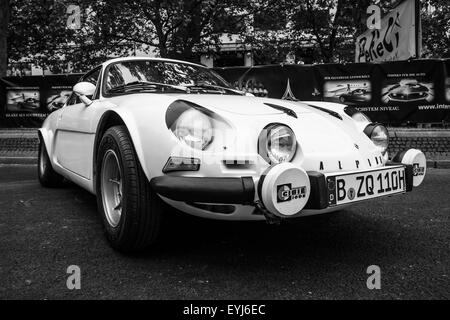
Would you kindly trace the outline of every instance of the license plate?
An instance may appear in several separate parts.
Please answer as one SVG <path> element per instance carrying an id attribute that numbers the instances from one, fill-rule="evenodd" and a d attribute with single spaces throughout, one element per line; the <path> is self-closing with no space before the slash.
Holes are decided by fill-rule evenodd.
<path id="1" fill-rule="evenodd" d="M 328 192 L 328 198 L 329 206 L 334 206 L 346 204 L 379 197 L 402 193 L 406 193 L 406 179 L 404 166 L 397 166 L 393 167 L 388 167 L 371 171 L 359 172 L 331 175 L 326 177 Z"/>

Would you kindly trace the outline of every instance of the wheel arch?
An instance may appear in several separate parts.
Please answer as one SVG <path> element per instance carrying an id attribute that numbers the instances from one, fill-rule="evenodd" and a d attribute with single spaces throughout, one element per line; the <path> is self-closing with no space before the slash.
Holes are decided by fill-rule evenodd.
<path id="1" fill-rule="evenodd" d="M 44 142 L 45 144 L 45 138 L 44 140 L 42 132 L 44 130 L 41 128 L 37 130 L 38 136 L 39 143 L 40 142 Z"/>
<path id="2" fill-rule="evenodd" d="M 123 125 L 127 130 L 136 153 L 139 161 L 148 179 L 149 177 L 143 165 L 143 154 L 142 150 L 140 146 L 140 140 L 139 134 L 133 119 L 127 116 L 127 114 L 119 113 L 114 110 L 108 110 L 103 114 L 98 123 L 97 127 L 94 141 L 93 160 L 92 164 L 93 168 L 93 181 L 94 191 L 97 181 L 97 154 L 99 145 L 104 134 L 108 129 L 114 126 Z"/>
<path id="3" fill-rule="evenodd" d="M 51 165 L 54 167 L 53 158 L 53 132 L 44 127 L 41 128 L 37 130 L 37 131 L 39 143 L 43 143 L 45 147 L 50 160 Z"/>

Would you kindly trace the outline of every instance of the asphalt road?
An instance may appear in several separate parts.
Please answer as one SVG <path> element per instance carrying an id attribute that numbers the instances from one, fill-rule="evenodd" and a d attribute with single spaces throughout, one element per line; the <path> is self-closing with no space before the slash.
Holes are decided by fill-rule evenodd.
<path id="1" fill-rule="evenodd" d="M 5 299 L 117 299 L 354 299 L 446 299 L 450 298 L 450 198 L 449 194 L 450 170 L 431 169 L 423 185 L 413 193 L 358 205 L 339 214 L 302 218 L 294 223 L 278 226 L 271 226 L 264 223 L 235 223 L 217 222 L 188 217 L 176 217 L 161 246 L 136 256 L 125 256 L 112 250 L 103 236 L 101 222 L 96 210 L 95 197 L 73 185 L 60 189 L 43 189 L 36 181 L 35 166 L 0 166 L 0 298 Z M 81 270 L 81 290 L 68 290 L 66 286 L 67 275 L 66 270 L 69 265 L 78 265 Z M 367 269 L 371 265 L 378 265 L 381 270 L 381 290 L 370 290 L 366 287 Z"/>

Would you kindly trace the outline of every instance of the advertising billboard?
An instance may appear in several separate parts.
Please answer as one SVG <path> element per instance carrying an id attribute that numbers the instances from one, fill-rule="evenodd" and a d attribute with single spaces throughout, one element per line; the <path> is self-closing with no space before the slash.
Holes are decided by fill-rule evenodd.
<path id="1" fill-rule="evenodd" d="M 420 46 L 419 36 L 420 30 L 420 18 L 417 11 L 416 0 L 405 0 L 396 7 L 387 13 L 381 20 L 381 24 L 380 29 L 372 29 L 365 32 L 356 39 L 355 62 L 378 62 L 406 60 L 413 57 L 417 57 Z"/>

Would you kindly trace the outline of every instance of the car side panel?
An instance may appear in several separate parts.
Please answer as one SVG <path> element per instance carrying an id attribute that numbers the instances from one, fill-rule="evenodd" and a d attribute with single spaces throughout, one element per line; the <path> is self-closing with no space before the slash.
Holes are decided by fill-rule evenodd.
<path id="1" fill-rule="evenodd" d="M 69 180 L 77 184 L 90 192 L 95 194 L 95 190 L 93 182 L 93 157 L 95 136 L 99 121 L 104 113 L 115 106 L 107 101 L 97 101 L 97 103 L 87 107 L 83 107 L 88 113 L 84 113 L 86 121 L 79 121 L 73 114 L 66 119 L 70 119 L 64 124 L 60 124 L 63 117 L 63 112 L 69 109 L 65 107 L 50 114 L 39 131 L 46 146 L 54 170 Z"/>
<path id="2" fill-rule="evenodd" d="M 95 114 L 99 112 L 100 102 L 94 101 L 92 105 L 88 107 L 82 103 L 67 106 L 62 109 L 62 114 L 57 126 L 57 131 L 55 137 L 55 149 L 56 161 L 67 170 L 89 180 L 92 178 L 91 162 L 93 149 L 93 143 L 95 136 L 95 131 L 92 130 L 92 121 L 95 120 Z"/>
<path id="3" fill-rule="evenodd" d="M 89 180 L 92 178 L 91 161 L 93 154 L 93 146 L 95 134 L 89 133 L 64 130 L 59 129 L 56 134 L 55 143 L 56 157 L 56 161 L 67 170 L 83 177 Z"/>

